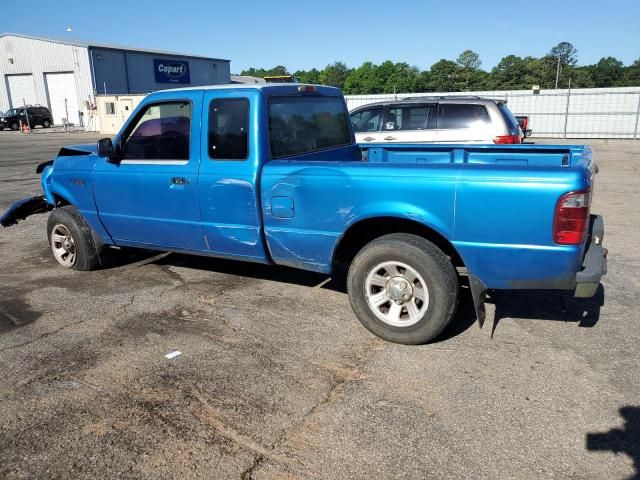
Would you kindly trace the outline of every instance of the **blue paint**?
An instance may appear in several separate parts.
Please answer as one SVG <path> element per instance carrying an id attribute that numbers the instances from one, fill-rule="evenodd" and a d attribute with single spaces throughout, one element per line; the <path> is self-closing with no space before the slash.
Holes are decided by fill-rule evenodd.
<path id="1" fill-rule="evenodd" d="M 150 103 L 176 100 L 192 102 L 189 158 L 181 164 L 139 164 L 111 163 L 95 154 L 95 147 L 79 146 L 69 147 L 80 154 L 56 157 L 54 164 L 43 171 L 42 184 L 46 199 L 53 205 L 57 196 L 76 206 L 105 243 L 170 250 L 258 262 L 282 264 L 318 272 L 331 273 L 336 246 L 361 221 L 391 217 L 414 222 L 430 229 L 451 243 L 462 259 L 467 269 L 489 288 L 573 288 L 586 246 L 556 246 L 552 240 L 552 224 L 555 205 L 561 194 L 590 187 L 595 169 L 591 148 L 583 146 L 513 145 L 454 145 L 404 144 L 359 146 L 355 144 L 276 160 L 270 158 L 267 111 L 271 96 L 298 95 L 297 85 L 257 85 L 169 90 L 151 94 L 133 111 L 132 120 Z M 243 159 L 212 159 L 209 153 L 209 102 L 222 98 L 243 98 L 250 104 L 247 158 Z M 338 89 L 320 86 L 315 95 L 340 97 Z M 119 146 L 127 126 L 113 140 Z M 183 184 L 171 183 L 175 176 L 189 180 Z"/>

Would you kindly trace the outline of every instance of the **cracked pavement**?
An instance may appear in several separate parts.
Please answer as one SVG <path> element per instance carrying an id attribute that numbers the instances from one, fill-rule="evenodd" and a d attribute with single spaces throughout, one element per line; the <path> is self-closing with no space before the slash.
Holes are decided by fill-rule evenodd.
<path id="1" fill-rule="evenodd" d="M 593 141 L 599 168 L 593 211 L 605 215 L 605 245 L 609 250 L 609 272 L 597 297 L 585 301 L 555 292 L 499 293 L 488 306 L 488 323 L 482 331 L 475 326 L 469 294 L 465 289 L 455 321 L 438 341 L 417 348 L 390 344 L 371 336 L 355 319 L 341 285 L 322 276 L 295 270 L 158 252 L 114 252 L 106 269 L 87 273 L 67 271 L 56 265 L 45 239 L 45 214 L 0 231 L 0 478 L 240 478 L 244 479 L 443 478 L 527 478 L 624 479 L 639 475 L 640 389 L 638 310 L 640 253 L 636 239 L 640 234 L 640 145 L 632 142 Z M 50 133 L 29 136 L 0 131 L 0 209 L 6 209 L 12 201 L 40 191 L 34 166 L 52 156 L 61 145 L 94 141 L 91 135 Z M 169 361 L 163 355 L 176 349 L 183 353 Z"/>

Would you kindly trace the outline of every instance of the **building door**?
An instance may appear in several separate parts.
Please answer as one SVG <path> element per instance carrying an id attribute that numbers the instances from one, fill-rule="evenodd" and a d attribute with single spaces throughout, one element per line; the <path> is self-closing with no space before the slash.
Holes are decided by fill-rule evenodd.
<path id="1" fill-rule="evenodd" d="M 79 126 L 79 106 L 74 73 L 69 72 L 67 73 L 46 73 L 45 76 L 48 96 L 54 124 L 63 124 L 66 117 L 68 122 Z"/>
<path id="2" fill-rule="evenodd" d="M 132 99 L 120 99 L 119 103 L 119 107 L 121 120 L 121 126 L 125 123 L 131 114 L 133 110 L 133 103 Z"/>
<path id="3" fill-rule="evenodd" d="M 24 105 L 31 105 L 36 104 L 36 98 L 34 82 L 32 74 L 26 74 L 22 75 L 7 75 L 6 78 L 10 102 L 12 108 L 22 107 Z"/>

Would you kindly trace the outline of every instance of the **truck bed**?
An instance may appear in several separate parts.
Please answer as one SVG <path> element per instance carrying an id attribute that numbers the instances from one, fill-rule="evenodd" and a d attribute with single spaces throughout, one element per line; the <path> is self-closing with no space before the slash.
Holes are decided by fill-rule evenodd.
<path id="1" fill-rule="evenodd" d="M 508 165 L 544 167 L 553 166 L 566 167 L 583 165 L 590 166 L 592 162 L 592 152 L 590 147 L 583 145 L 508 145 L 500 146 L 492 145 L 438 144 L 393 144 L 375 145 L 368 144 L 361 145 L 364 160 L 374 163 L 413 163 L 436 164 L 456 163 Z"/>
<path id="2" fill-rule="evenodd" d="M 311 161 L 304 158 L 270 161 L 263 168 L 261 185 L 265 235 L 270 252 L 276 262 L 318 271 L 330 272 L 333 252 L 347 230 L 373 216 L 396 216 L 426 225 L 453 245 L 470 272 L 483 279 L 489 288 L 552 288 L 571 289 L 575 284 L 575 271 L 580 271 L 585 245 L 556 245 L 551 238 L 555 205 L 562 194 L 590 187 L 595 168 L 590 147 L 531 145 L 513 146 L 473 145 L 395 144 L 362 147 L 362 161 L 336 161 L 334 154 L 316 155 Z M 286 219 L 273 210 L 273 199 L 287 199 L 292 210 Z"/>

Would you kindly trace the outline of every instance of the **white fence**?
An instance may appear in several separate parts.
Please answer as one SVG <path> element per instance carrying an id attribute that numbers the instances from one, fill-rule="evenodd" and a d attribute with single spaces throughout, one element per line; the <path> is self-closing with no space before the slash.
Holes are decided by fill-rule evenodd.
<path id="1" fill-rule="evenodd" d="M 507 100 L 509 108 L 516 115 L 529 115 L 529 126 L 533 131 L 533 136 L 560 138 L 617 138 L 640 139 L 639 123 L 640 115 L 640 87 L 625 87 L 623 88 L 541 90 L 535 94 L 531 91 L 516 90 L 512 91 L 450 92 L 367 95 L 358 95 L 346 96 L 347 104 L 350 110 L 358 106 L 380 101 L 399 100 L 409 97 L 453 95 L 474 95 Z"/>

